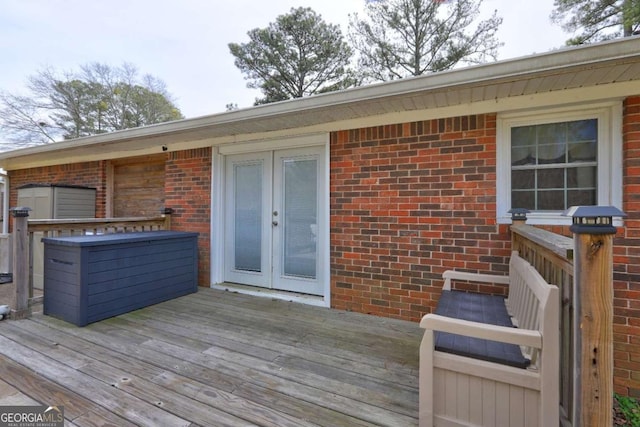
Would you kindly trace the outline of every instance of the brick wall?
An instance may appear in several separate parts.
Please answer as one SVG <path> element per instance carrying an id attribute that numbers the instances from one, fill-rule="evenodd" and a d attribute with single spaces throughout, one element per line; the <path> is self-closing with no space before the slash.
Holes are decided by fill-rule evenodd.
<path id="1" fill-rule="evenodd" d="M 494 115 L 479 115 L 338 132 L 331 135 L 331 273 L 332 305 L 337 308 L 417 321 L 435 306 L 442 285 L 441 272 L 450 268 L 479 272 L 506 272 L 510 247 L 508 228 L 495 224 L 495 174 L 496 144 Z M 624 106 L 624 191 L 623 210 L 629 215 L 614 241 L 614 383 L 616 392 L 640 398 L 640 95 L 626 99 Z M 569 227 L 546 227 L 557 233 L 570 236 Z M 476 291 L 500 293 L 502 289 L 489 287 Z"/>
<path id="2" fill-rule="evenodd" d="M 105 217 L 106 201 L 106 162 L 102 161 L 76 163 L 10 171 L 9 174 L 11 189 L 9 207 L 15 207 L 17 203 L 17 189 L 26 184 L 46 184 L 69 185 L 78 185 L 96 188 L 96 217 L 100 218 Z"/>
<path id="3" fill-rule="evenodd" d="M 168 153 L 166 165 L 165 205 L 174 209 L 175 213 L 172 217 L 172 229 L 199 232 L 199 285 L 209 286 L 210 282 L 210 234 L 211 148 Z M 78 185 L 93 187 L 97 188 L 96 217 L 103 219 L 106 215 L 106 169 L 107 161 L 96 161 L 11 171 L 9 175 L 11 182 L 10 207 L 17 206 L 17 188 L 23 185 L 36 183 Z"/>
<path id="4" fill-rule="evenodd" d="M 507 227 L 496 225 L 496 115 L 490 114 L 418 122 L 338 132 L 331 134 L 331 275 L 332 305 L 337 308 L 417 321 L 435 306 L 442 286 L 441 272 L 453 268 L 475 272 L 504 273 L 507 269 L 510 245 Z M 487 286 L 480 291 L 502 293 L 504 288 Z"/>
<path id="5" fill-rule="evenodd" d="M 628 215 L 625 221 L 625 227 L 620 230 L 614 240 L 614 378 L 615 391 L 640 398 L 640 96 L 626 98 L 624 104 L 623 127 L 623 209 Z"/>
<path id="6" fill-rule="evenodd" d="M 208 148 L 203 148 L 169 153 L 167 160 L 165 172 L 165 206 L 174 210 L 172 217 L 172 229 L 199 233 L 198 243 L 199 249 L 199 284 L 203 286 L 210 286 L 210 251 L 211 183 L 212 150 Z"/>
<path id="7" fill-rule="evenodd" d="M 508 227 L 496 225 L 496 174 L 496 126 L 494 114 L 424 121 L 331 133 L 331 280 L 332 306 L 337 308 L 417 321 L 435 306 L 442 284 L 441 275 L 444 270 L 454 268 L 475 272 L 506 273 L 510 247 Z M 630 215 L 614 241 L 614 329 L 615 391 L 640 398 L 640 95 L 626 99 L 624 106 L 624 191 L 623 210 Z M 175 210 L 172 220 L 174 230 L 199 231 L 200 268 L 199 283 L 208 287 L 210 278 L 211 148 L 167 153 L 165 197 L 166 206 Z M 30 183 L 76 184 L 97 187 L 97 217 L 104 217 L 106 196 L 106 161 L 75 164 L 11 171 L 11 208 L 17 203 L 17 187 Z M 502 294 L 504 288 L 489 286 L 472 290 Z M 566 235 L 568 230 L 556 227 L 555 231 Z"/>

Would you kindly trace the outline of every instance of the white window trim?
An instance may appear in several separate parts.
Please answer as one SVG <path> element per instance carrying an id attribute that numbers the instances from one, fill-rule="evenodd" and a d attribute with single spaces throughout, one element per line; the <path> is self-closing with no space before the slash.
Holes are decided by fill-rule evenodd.
<path id="1" fill-rule="evenodd" d="M 511 208 L 511 127 L 566 121 L 590 119 L 594 118 L 598 120 L 598 166 L 597 189 L 598 205 L 622 208 L 622 102 L 612 102 L 533 111 L 499 114 L 497 120 L 496 172 L 497 190 L 496 195 L 497 223 L 502 224 L 511 224 L 511 216 L 508 212 Z M 571 225 L 571 218 L 562 216 L 562 212 L 534 212 L 527 214 L 528 224 L 537 225 Z"/>

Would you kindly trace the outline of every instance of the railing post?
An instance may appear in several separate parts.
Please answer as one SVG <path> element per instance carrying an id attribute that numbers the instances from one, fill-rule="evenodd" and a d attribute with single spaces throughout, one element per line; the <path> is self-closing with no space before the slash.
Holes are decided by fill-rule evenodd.
<path id="1" fill-rule="evenodd" d="M 574 218 L 571 230 L 574 234 L 574 332 L 575 341 L 574 390 L 575 394 L 574 415 L 574 427 L 599 426 L 611 425 L 613 400 L 613 237 L 617 230 L 612 221 L 613 216 L 619 217 L 626 215 L 616 208 L 600 206 L 571 207 L 565 214 Z"/>
<path id="2" fill-rule="evenodd" d="M 21 319 L 29 317 L 31 313 L 29 305 L 29 247 L 28 224 L 28 219 L 30 208 L 26 207 L 16 207 L 11 209 L 11 213 L 13 217 L 13 280 L 16 287 L 16 307 L 12 310 L 11 317 L 14 319 Z"/>

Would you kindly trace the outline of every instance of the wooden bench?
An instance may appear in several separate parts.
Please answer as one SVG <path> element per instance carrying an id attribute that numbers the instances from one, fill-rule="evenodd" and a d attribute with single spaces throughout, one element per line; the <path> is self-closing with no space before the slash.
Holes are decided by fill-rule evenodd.
<path id="1" fill-rule="evenodd" d="M 419 413 L 420 426 L 559 426 L 559 295 L 557 286 L 549 285 L 528 262 L 513 251 L 510 261 L 508 276 L 502 276 L 445 271 L 443 293 L 435 313 L 425 315 L 419 325 L 426 330 L 420 348 Z M 508 298 L 450 290 L 451 282 L 455 280 L 508 285 Z"/>

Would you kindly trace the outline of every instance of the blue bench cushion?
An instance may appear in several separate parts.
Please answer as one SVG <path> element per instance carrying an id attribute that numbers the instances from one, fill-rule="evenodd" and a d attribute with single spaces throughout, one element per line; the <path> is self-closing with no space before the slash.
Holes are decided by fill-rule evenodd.
<path id="1" fill-rule="evenodd" d="M 514 327 L 505 305 L 504 297 L 457 291 L 443 291 L 434 314 L 460 319 L 499 326 Z M 435 350 L 521 368 L 529 367 L 530 361 L 523 356 L 519 346 L 511 344 L 435 331 Z"/>

